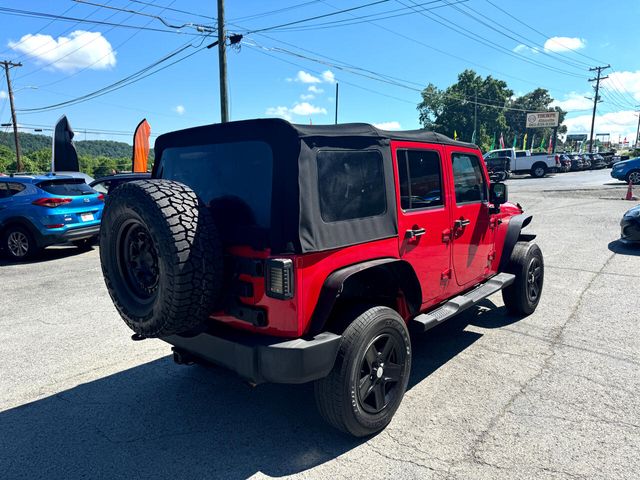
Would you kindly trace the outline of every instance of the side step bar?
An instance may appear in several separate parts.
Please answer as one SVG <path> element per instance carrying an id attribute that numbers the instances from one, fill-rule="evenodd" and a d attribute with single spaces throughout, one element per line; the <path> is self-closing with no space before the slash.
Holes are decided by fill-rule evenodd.
<path id="1" fill-rule="evenodd" d="M 512 284 L 515 279 L 515 275 L 507 273 L 499 273 L 484 283 L 476 287 L 465 294 L 455 297 L 439 307 L 427 313 L 421 314 L 410 321 L 410 326 L 420 332 L 426 331 L 445 321 L 467 309 L 475 305 L 487 297 Z"/>

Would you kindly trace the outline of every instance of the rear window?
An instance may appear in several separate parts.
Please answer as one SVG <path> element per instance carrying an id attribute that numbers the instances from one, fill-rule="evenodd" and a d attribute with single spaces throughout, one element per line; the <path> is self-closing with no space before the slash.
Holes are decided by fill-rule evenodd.
<path id="1" fill-rule="evenodd" d="M 163 152 L 159 171 L 162 178 L 174 180 L 184 183 L 194 190 L 205 203 L 214 209 L 216 215 L 225 216 L 220 222 L 269 228 L 271 221 L 271 205 L 273 156 L 271 148 L 267 143 L 260 141 L 246 141 L 184 147 L 167 148 Z"/>
<path id="2" fill-rule="evenodd" d="M 83 179 L 77 178 L 79 179 L 57 179 L 44 181 L 37 184 L 39 188 L 53 195 L 68 196 L 75 196 L 88 195 L 96 193 L 89 185 L 87 185 Z"/>
<path id="3" fill-rule="evenodd" d="M 376 151 L 320 150 L 317 155 L 318 185 L 321 217 L 326 223 L 383 215 L 386 211 L 386 198 L 382 155 Z"/>

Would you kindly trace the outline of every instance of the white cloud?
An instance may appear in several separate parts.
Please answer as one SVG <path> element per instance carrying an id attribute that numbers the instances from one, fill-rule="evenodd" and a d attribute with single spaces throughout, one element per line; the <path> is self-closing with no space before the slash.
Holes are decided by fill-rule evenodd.
<path id="1" fill-rule="evenodd" d="M 312 85 L 308 87 L 308 91 L 317 94 L 321 94 L 325 91 L 324 90 L 314 85 Z"/>
<path id="2" fill-rule="evenodd" d="M 557 37 L 552 37 L 546 40 L 544 44 L 544 50 L 548 52 L 563 52 L 576 50 L 584 48 L 586 45 L 586 40 L 576 37 L 565 37 L 555 36 Z"/>
<path id="3" fill-rule="evenodd" d="M 2 90 L 0 90 L 0 99 L 4 99 L 8 98 L 8 95 L 6 91 Z"/>
<path id="4" fill-rule="evenodd" d="M 311 100 L 315 98 L 315 95 L 313 94 L 301 94 L 300 97 L 300 99 L 304 101 L 305 100 Z"/>
<path id="5" fill-rule="evenodd" d="M 330 83 L 335 83 L 335 77 L 334 73 L 329 70 L 327 70 L 322 73 L 322 78 L 325 82 Z"/>
<path id="6" fill-rule="evenodd" d="M 555 100 L 551 103 L 551 107 L 559 106 L 563 110 L 569 112 L 575 111 L 586 110 L 593 106 L 593 101 L 586 98 L 590 95 L 593 95 L 593 93 L 584 93 L 570 92 L 569 94 L 565 95 L 563 100 Z"/>
<path id="7" fill-rule="evenodd" d="M 626 111 L 613 112 L 597 115 L 595 119 L 595 129 L 594 133 L 606 133 L 610 134 L 610 140 L 617 142 L 619 137 L 623 139 L 626 137 L 630 141 L 635 140 L 635 134 L 638 122 L 638 118 L 633 110 L 624 110 Z M 567 127 L 567 134 L 573 134 L 590 133 L 591 121 L 591 114 L 587 114 L 565 119 L 564 123 Z"/>
<path id="8" fill-rule="evenodd" d="M 184 106 L 182 105 L 177 105 L 174 109 L 174 110 L 178 115 L 182 115 L 184 114 L 186 110 Z"/>
<path id="9" fill-rule="evenodd" d="M 321 79 L 311 74 L 301 70 L 299 70 L 294 80 L 298 82 L 309 84 L 310 83 L 321 83 Z"/>
<path id="10" fill-rule="evenodd" d="M 284 106 L 278 106 L 276 107 L 270 107 L 266 109 L 265 114 L 271 116 L 280 117 L 290 121 L 292 120 L 292 116 L 288 107 Z"/>
<path id="11" fill-rule="evenodd" d="M 328 111 L 322 107 L 315 106 L 307 102 L 302 102 L 300 103 L 295 103 L 291 108 L 284 106 L 270 107 L 266 109 L 265 114 L 268 115 L 280 117 L 290 121 L 292 120 L 294 115 L 297 116 L 326 115 Z"/>
<path id="12" fill-rule="evenodd" d="M 526 45 L 522 44 L 519 44 L 512 50 L 516 53 L 521 53 L 530 52 L 534 54 L 535 54 L 539 53 L 539 49 L 536 47 L 530 47 Z"/>
<path id="13" fill-rule="evenodd" d="M 384 130 L 400 130 L 401 126 L 399 122 L 397 121 L 388 121 L 386 122 L 374 123 L 373 125 L 377 128 Z"/>
<path id="14" fill-rule="evenodd" d="M 632 96 L 635 101 L 640 102 L 640 70 L 632 72 L 631 71 L 613 72 L 608 74 L 609 78 L 602 80 L 601 85 L 604 88 L 609 91 L 614 90 L 613 98 L 617 98 L 618 102 L 621 103 L 623 99 L 629 102 L 633 101 L 628 97 Z"/>
<path id="15" fill-rule="evenodd" d="M 17 42 L 10 41 L 8 45 L 13 50 L 24 54 L 33 58 L 41 63 L 51 64 L 51 68 L 66 71 L 73 71 L 85 68 L 89 68 L 99 70 L 113 67 L 116 63 L 116 55 L 110 43 L 104 38 L 100 32 L 90 32 L 78 30 L 73 32 L 67 37 L 59 37 L 55 40 L 52 36 L 39 34 L 28 34 L 24 36 Z"/>
<path id="16" fill-rule="evenodd" d="M 327 110 L 324 108 L 315 106 L 307 102 L 304 102 L 295 104 L 291 111 L 294 115 L 306 116 L 318 114 L 327 114 Z"/>

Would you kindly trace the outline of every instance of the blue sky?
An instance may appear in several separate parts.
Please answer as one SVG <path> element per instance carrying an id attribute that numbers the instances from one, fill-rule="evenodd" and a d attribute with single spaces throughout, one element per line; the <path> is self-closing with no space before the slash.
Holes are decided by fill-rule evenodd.
<path id="1" fill-rule="evenodd" d="M 595 22 L 593 9 L 580 0 L 527 2 L 499 0 L 389 0 L 375 3 L 370 0 L 286 0 L 280 1 L 226 0 L 228 31 L 246 34 L 239 49 L 228 49 L 231 120 L 280 115 L 299 123 L 334 123 L 335 81 L 340 82 L 339 122 L 364 121 L 392 128 L 419 128 L 416 107 L 420 89 L 431 82 L 444 89 L 466 68 L 505 80 L 518 95 L 539 87 L 547 88 L 562 107 L 570 111 L 566 124 L 570 133 L 586 132 L 590 124 L 590 102 L 583 97 L 592 95 L 587 67 L 610 63 L 595 130 L 633 139 L 638 119 L 633 110 L 640 101 L 640 68 L 637 52 L 637 33 L 627 19 L 640 18 L 640 2 L 633 0 L 616 1 L 616 10 L 602 8 Z M 131 140 L 123 132 L 131 132 L 142 117 L 147 117 L 155 134 L 219 120 L 217 49 L 201 49 L 211 41 L 189 26 L 167 32 L 93 23 L 104 22 L 170 31 L 159 19 L 69 0 L 0 1 L 0 59 L 20 61 L 24 67 L 12 69 L 17 109 L 24 110 L 48 106 L 79 97 L 123 79 L 181 47 L 192 44 L 156 69 L 188 55 L 193 55 L 146 78 L 95 99 L 43 112 L 19 112 L 18 121 L 28 132 L 40 125 L 51 126 L 64 112 L 80 138 Z M 196 24 L 211 25 L 216 14 L 215 1 L 164 0 L 160 2 L 120 0 L 90 0 L 95 3 L 161 17 L 171 25 Z M 84 22 L 17 16 L 1 9 L 12 9 L 73 17 Z M 10 122 L 4 75 L 0 84 L 0 122 Z M 322 15 L 319 19 L 276 28 L 272 27 Z M 349 12 L 326 16 L 353 7 Z"/>

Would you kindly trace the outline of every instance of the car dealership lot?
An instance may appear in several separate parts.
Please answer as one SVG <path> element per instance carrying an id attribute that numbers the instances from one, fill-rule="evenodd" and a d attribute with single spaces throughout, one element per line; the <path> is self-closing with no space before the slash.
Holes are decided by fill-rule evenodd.
<path id="1" fill-rule="evenodd" d="M 15 265 L 0 263 L 0 470 L 2 478 L 230 478 L 299 476 L 313 478 L 632 478 L 640 469 L 640 397 L 640 341 L 637 335 L 640 305 L 640 251 L 617 244 L 621 214 L 636 203 L 622 201 L 626 188 L 609 177 L 609 169 L 561 174 L 541 179 L 518 177 L 508 180 L 511 200 L 521 203 L 535 218 L 528 231 L 536 233 L 546 259 L 546 276 L 542 302 L 534 315 L 518 321 L 505 315 L 501 300 L 500 294 L 441 328 L 415 338 L 412 374 L 406 397 L 389 428 L 369 440 L 348 438 L 326 426 L 315 410 L 311 386 L 262 385 L 254 389 L 223 369 L 174 366 L 168 345 L 158 340 L 130 341 L 130 332 L 115 312 L 102 280 L 97 249 L 86 253 L 64 247 L 49 249 L 38 262 Z"/>

